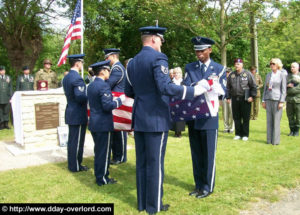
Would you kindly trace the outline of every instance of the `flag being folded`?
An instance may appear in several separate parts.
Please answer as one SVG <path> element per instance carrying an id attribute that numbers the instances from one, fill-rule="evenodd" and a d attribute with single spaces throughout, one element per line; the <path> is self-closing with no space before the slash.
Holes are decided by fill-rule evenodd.
<path id="1" fill-rule="evenodd" d="M 183 100 L 173 97 L 170 102 L 171 119 L 175 122 L 178 121 L 187 121 L 199 119 L 203 118 L 216 117 L 218 113 L 219 105 L 219 95 L 224 95 L 224 91 L 219 83 L 214 83 L 211 89 L 203 94 L 194 98 L 195 99 L 189 100 Z"/>
<path id="2" fill-rule="evenodd" d="M 134 99 L 128 97 L 127 96 L 125 100 L 119 108 L 115 109 L 112 111 L 113 115 L 114 129 L 117 131 L 132 131 L 131 127 L 132 117 L 132 109 L 134 101 Z M 122 95 L 125 93 L 117 92 L 112 92 L 114 98 Z"/>

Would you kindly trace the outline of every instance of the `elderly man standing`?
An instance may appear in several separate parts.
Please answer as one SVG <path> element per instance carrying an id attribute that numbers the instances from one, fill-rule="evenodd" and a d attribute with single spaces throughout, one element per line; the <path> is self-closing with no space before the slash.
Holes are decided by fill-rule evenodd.
<path id="1" fill-rule="evenodd" d="M 291 72 L 288 76 L 287 81 L 287 95 L 286 97 L 287 105 L 286 109 L 287 115 L 289 122 L 290 132 L 289 136 L 299 136 L 300 120 L 300 83 L 299 64 L 295 62 L 291 64 Z"/>
<path id="2" fill-rule="evenodd" d="M 38 88 L 38 82 L 41 81 L 46 81 L 48 85 L 48 89 L 53 89 L 58 88 L 58 81 L 56 73 L 52 70 L 51 71 L 51 67 L 52 63 L 51 60 L 47 59 L 45 59 L 43 63 L 44 64 L 44 68 L 39 70 L 36 74 L 35 76 L 34 83 L 34 89 L 37 90 Z"/>
<path id="3" fill-rule="evenodd" d="M 127 68 L 127 79 L 125 85 L 125 94 L 129 97 L 134 98 L 132 124 L 134 131 L 136 154 L 136 175 L 137 191 L 138 211 L 146 210 L 147 213 L 154 214 L 160 211 L 167 211 L 170 205 L 162 203 L 163 191 L 164 167 L 164 159 L 168 134 L 171 124 L 169 101 L 169 96 L 177 96 L 183 99 L 190 99 L 203 93 L 206 89 L 200 85 L 194 87 L 179 86 L 172 83 L 169 76 L 168 59 L 166 55 L 161 52 L 161 47 L 164 40 L 163 34 L 166 30 L 166 28 L 156 26 L 140 27 L 143 48 L 134 58 L 129 61 Z"/>
<path id="4" fill-rule="evenodd" d="M 234 140 L 238 140 L 242 138 L 243 141 L 248 141 L 249 133 L 249 126 L 251 107 L 251 103 L 255 97 L 257 93 L 257 89 L 255 79 L 251 73 L 243 69 L 243 59 L 236 59 L 234 63 L 235 63 L 235 67 L 236 71 L 232 72 L 229 76 L 227 80 L 227 91 L 228 89 L 227 98 L 227 102 L 232 104 L 232 109 L 235 126 L 235 135 Z"/>
<path id="5" fill-rule="evenodd" d="M 217 145 L 218 123 L 218 116 L 216 116 L 187 122 L 189 131 L 189 137 L 193 167 L 193 172 L 195 184 L 195 189 L 188 195 L 198 198 L 204 198 L 208 196 L 213 192 L 215 180 L 215 158 Z M 196 56 L 198 60 L 194 62 L 187 64 L 185 68 L 186 74 L 183 83 L 185 85 L 192 85 L 200 80 L 207 82 L 210 80 L 214 80 L 221 84 L 224 91 L 226 90 L 226 77 L 225 68 L 221 65 L 213 61 L 210 57 L 212 50 L 211 46 L 215 43 L 212 39 L 204 37 L 198 36 L 191 39 L 192 44 L 193 42 Z"/>

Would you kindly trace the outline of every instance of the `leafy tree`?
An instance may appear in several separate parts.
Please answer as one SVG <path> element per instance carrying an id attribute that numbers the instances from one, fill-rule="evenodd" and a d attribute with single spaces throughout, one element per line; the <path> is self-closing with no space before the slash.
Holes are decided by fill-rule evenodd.
<path id="1" fill-rule="evenodd" d="M 2 0 L 0 3 L 0 36 L 7 53 L 7 56 L 11 66 L 17 74 L 21 69 L 23 65 L 28 65 L 32 70 L 42 49 L 43 43 L 42 36 L 43 28 L 48 22 L 49 13 L 53 12 L 53 8 L 50 7 L 55 0 L 48 0 L 46 4 L 44 5 L 42 0 L 25 0 L 21 1 L 17 0 Z"/>

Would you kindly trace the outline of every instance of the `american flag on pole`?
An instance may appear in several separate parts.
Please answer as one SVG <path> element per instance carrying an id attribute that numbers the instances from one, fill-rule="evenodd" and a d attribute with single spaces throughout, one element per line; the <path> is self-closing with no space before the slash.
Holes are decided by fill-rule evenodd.
<path id="1" fill-rule="evenodd" d="M 114 128 L 115 131 L 132 131 L 131 127 L 132 117 L 132 109 L 134 101 L 134 99 L 128 97 L 127 96 L 125 100 L 119 108 L 113 110 L 112 112 L 113 116 Z M 114 98 L 120 96 L 125 93 L 117 92 L 112 92 Z M 90 117 L 90 109 L 88 104 L 88 117 Z"/>
<path id="2" fill-rule="evenodd" d="M 58 66 L 62 66 L 61 65 L 66 63 L 67 56 L 71 41 L 74 40 L 81 39 L 82 37 L 82 26 L 81 7 L 81 0 L 78 0 L 76 4 L 73 16 L 71 22 L 70 26 L 69 26 L 67 34 L 65 38 L 63 48 L 58 62 Z"/>

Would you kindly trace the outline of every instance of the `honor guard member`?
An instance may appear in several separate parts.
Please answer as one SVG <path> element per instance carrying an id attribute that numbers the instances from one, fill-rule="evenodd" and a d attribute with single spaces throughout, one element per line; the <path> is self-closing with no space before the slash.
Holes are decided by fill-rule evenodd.
<path id="1" fill-rule="evenodd" d="M 37 82 L 41 80 L 47 81 L 48 83 L 48 89 L 53 89 L 58 88 L 58 81 L 56 73 L 52 70 L 51 71 L 51 67 L 52 63 L 51 60 L 47 59 L 45 59 L 43 63 L 44 64 L 44 68 L 39 70 L 35 75 L 34 84 L 34 89 L 37 90 Z"/>
<path id="2" fill-rule="evenodd" d="M 96 179 L 96 183 L 100 186 L 107 184 L 115 184 L 117 181 L 114 179 L 109 177 L 110 145 L 112 136 L 111 134 L 114 128 L 113 125 L 113 119 L 112 110 L 121 106 L 122 103 L 125 99 L 125 95 L 120 96 L 120 98 L 113 99 L 109 84 L 105 81 L 110 77 L 110 69 L 109 65 L 110 61 L 109 60 L 96 63 L 90 66 L 93 70 L 96 77 L 94 81 L 88 86 L 88 99 L 90 107 L 90 112 L 89 129 L 92 134 L 94 142 L 94 150 L 95 154 L 94 163 L 94 172 Z"/>
<path id="3" fill-rule="evenodd" d="M 8 125 L 9 118 L 10 102 L 11 97 L 13 93 L 12 88 L 11 79 L 8 75 L 4 74 L 6 73 L 5 67 L 4 66 L 0 66 L 0 130 L 5 129 L 10 129 L 10 127 Z"/>
<path id="4" fill-rule="evenodd" d="M 68 124 L 69 129 L 68 144 L 68 167 L 71 172 L 86 171 L 88 170 L 88 167 L 81 165 L 83 157 L 83 149 L 84 145 L 87 122 L 87 103 L 86 86 L 83 80 L 79 74 L 80 69 L 81 70 L 83 63 L 84 54 L 69 55 L 68 57 L 71 68 L 69 72 L 63 79 L 63 87 L 67 101 L 67 105 L 65 113 L 65 123 Z"/>
<path id="5" fill-rule="evenodd" d="M 228 90 L 226 98 L 227 98 L 227 102 L 232 104 L 232 109 L 235 126 L 235 135 L 234 140 L 238 140 L 242 138 L 243 141 L 247 141 L 249 136 L 249 127 L 251 107 L 251 103 L 257 94 L 257 88 L 256 83 L 254 77 L 250 72 L 243 69 L 243 59 L 236 59 L 234 62 L 236 71 L 232 72 L 229 76 L 227 80 L 227 90 Z"/>
<path id="6" fill-rule="evenodd" d="M 124 93 L 125 83 L 126 80 L 125 69 L 124 67 L 119 60 L 119 56 L 120 50 L 115 48 L 110 48 L 108 49 L 104 49 L 105 56 L 105 60 L 110 60 L 111 72 L 108 80 L 105 81 L 110 85 L 110 87 L 112 92 L 120 92 Z M 112 151 L 112 159 L 110 163 L 113 164 L 119 164 L 127 161 L 127 132 L 123 131 L 112 131 L 112 137 L 111 135 L 112 141 L 111 149 Z"/>
<path id="7" fill-rule="evenodd" d="M 218 116 L 214 117 L 206 118 L 187 122 L 188 126 L 192 160 L 195 185 L 195 189 L 188 194 L 191 196 L 195 196 L 198 198 L 204 198 L 208 196 L 213 192 L 215 181 L 215 160 L 217 145 L 218 123 Z M 198 61 L 187 64 L 185 68 L 185 76 L 183 84 L 189 86 L 199 81 L 208 80 L 212 79 L 216 81 L 217 79 L 226 93 L 226 75 L 225 68 L 221 65 L 213 61 L 210 57 L 212 50 L 211 46 L 215 43 L 212 39 L 199 36 L 192 38 L 191 42 L 193 43 L 196 56 Z"/>
<path id="8" fill-rule="evenodd" d="M 160 211 L 168 211 L 169 205 L 162 203 L 163 191 L 164 167 L 164 159 L 168 134 L 171 124 L 169 102 L 169 96 L 177 96 L 183 99 L 190 99 L 201 94 L 201 86 L 197 85 L 195 88 L 183 86 L 179 86 L 172 83 L 169 76 L 168 59 L 166 55 L 161 52 L 161 47 L 164 40 L 163 35 L 167 28 L 153 26 L 140 28 L 143 48 L 134 58 L 129 61 L 127 68 L 127 77 L 125 87 L 125 94 L 129 97 L 134 98 L 132 124 L 134 131 L 136 154 L 136 175 L 138 211 L 146 210 L 150 215 Z"/>
<path id="9" fill-rule="evenodd" d="M 21 69 L 23 70 L 23 74 L 19 76 L 18 77 L 16 85 L 16 91 L 29 91 L 34 90 L 34 79 L 33 75 L 30 74 L 30 70 L 28 66 L 25 66 Z"/>

